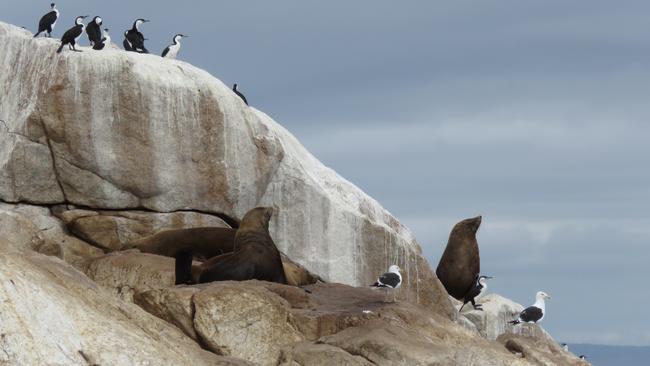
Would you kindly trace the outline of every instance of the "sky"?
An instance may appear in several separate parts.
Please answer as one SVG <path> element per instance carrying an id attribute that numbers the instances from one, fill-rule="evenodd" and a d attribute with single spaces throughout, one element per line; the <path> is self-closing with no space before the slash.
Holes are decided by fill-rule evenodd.
<path id="1" fill-rule="evenodd" d="M 559 342 L 650 346 L 650 322 L 645 307 L 650 301 L 646 268 L 650 263 L 650 106 L 650 90 L 650 4 L 646 1 L 555 0 L 533 1 L 509 0 L 473 1 L 457 0 L 400 2 L 381 0 L 332 1 L 290 0 L 206 1 L 119 1 L 77 0 L 57 2 L 62 15 L 53 36 L 60 37 L 78 15 L 101 15 L 114 40 L 121 43 L 123 33 L 138 16 L 152 20 L 142 27 L 150 50 L 160 52 L 177 32 L 191 36 L 183 42 L 179 58 L 207 70 L 226 84 L 238 83 L 250 103 L 286 127 L 317 157 L 380 202 L 414 232 L 433 268 L 437 265 L 453 225 L 464 218 L 483 215 L 483 223 L 478 235 L 483 273 L 494 276 L 489 289 L 525 305 L 533 304 L 535 291 L 543 290 L 551 295 L 543 325 Z M 0 1 L 0 20 L 35 30 L 50 1 Z"/>

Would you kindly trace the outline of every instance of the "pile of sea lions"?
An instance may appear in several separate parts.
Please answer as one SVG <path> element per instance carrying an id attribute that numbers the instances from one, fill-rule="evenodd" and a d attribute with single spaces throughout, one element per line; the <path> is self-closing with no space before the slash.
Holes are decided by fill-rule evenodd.
<path id="1" fill-rule="evenodd" d="M 297 286 L 301 286 L 317 282 L 321 279 L 311 274 L 303 268 L 287 259 L 283 259 L 269 232 L 269 222 L 273 215 L 273 207 L 258 207 L 246 212 L 237 229 L 230 228 L 208 227 L 166 230 L 125 245 L 124 250 L 137 249 L 142 252 L 166 256 L 175 258 L 175 284 L 195 284 L 226 280 L 242 281 L 254 279 Z M 194 260 L 203 261 L 198 265 L 193 265 Z"/>

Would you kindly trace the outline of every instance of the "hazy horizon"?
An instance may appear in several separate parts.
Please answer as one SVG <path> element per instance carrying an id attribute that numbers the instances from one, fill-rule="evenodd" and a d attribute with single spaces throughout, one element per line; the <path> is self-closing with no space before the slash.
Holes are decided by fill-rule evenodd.
<path id="1" fill-rule="evenodd" d="M 78 15 L 101 15 L 115 42 L 121 46 L 123 32 L 138 16 L 152 20 L 142 27 L 152 53 L 159 54 L 177 32 L 191 36 L 183 42 L 179 58 L 206 70 L 230 86 L 236 82 L 250 103 L 286 127 L 319 159 L 372 196 L 414 232 L 434 270 L 454 224 L 465 218 L 483 214 L 483 223 L 478 233 L 483 273 L 494 276 L 489 289 L 526 306 L 532 303 L 535 292 L 542 289 L 551 295 L 543 325 L 559 342 L 650 346 L 650 323 L 640 306 L 650 300 L 648 292 L 641 291 L 650 254 L 650 216 L 646 211 L 650 200 L 650 145 L 650 110 L 645 99 L 650 93 L 650 28 L 646 18 L 650 4 L 642 1 L 593 1 L 526 3 L 510 0 L 477 3 L 464 0 L 399 4 L 383 0 L 327 3 L 294 0 L 218 3 L 202 0 L 179 7 L 172 1 L 109 2 L 72 0 L 56 2 L 62 15 L 52 36 L 59 38 Z M 34 30 L 51 1 L 20 2 L 0 0 L 3 21 Z"/>

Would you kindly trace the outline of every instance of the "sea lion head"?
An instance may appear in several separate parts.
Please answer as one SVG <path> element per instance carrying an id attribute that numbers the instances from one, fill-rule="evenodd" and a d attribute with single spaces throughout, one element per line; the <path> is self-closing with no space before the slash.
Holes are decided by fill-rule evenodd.
<path id="1" fill-rule="evenodd" d="M 268 231 L 269 227 L 269 222 L 275 210 L 271 207 L 257 207 L 247 212 L 242 219 L 240 226 L 242 227 L 246 226 L 247 227 L 254 228 L 252 227 L 262 228 Z"/>
<path id="2" fill-rule="evenodd" d="M 453 231 L 468 232 L 472 234 L 476 234 L 481 224 L 482 220 L 482 216 L 478 216 L 473 218 L 469 218 L 461 221 L 454 226 Z"/>

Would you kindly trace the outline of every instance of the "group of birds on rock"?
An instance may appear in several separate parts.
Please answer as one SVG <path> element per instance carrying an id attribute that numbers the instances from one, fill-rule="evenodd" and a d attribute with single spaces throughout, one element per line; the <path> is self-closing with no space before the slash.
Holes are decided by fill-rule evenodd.
<path id="1" fill-rule="evenodd" d="M 99 16 L 95 16 L 88 25 L 84 25 L 84 20 L 90 16 L 84 16 L 77 16 L 73 27 L 69 29 L 62 35 L 60 47 L 57 49 L 57 53 L 61 53 L 66 45 L 73 51 L 82 52 L 81 50 L 76 49 L 77 42 L 84 32 L 87 34 L 91 47 L 95 50 L 103 50 L 111 41 L 108 28 L 101 29 L 104 20 Z M 141 53 L 149 53 L 143 42 L 147 40 L 141 32 L 139 28 L 150 20 L 140 18 L 135 20 L 132 27 L 124 32 L 123 48 L 127 51 Z M 56 7 L 56 3 L 50 3 L 51 10 L 43 16 L 39 21 L 38 30 L 34 35 L 34 39 L 43 33 L 47 37 L 51 37 L 55 26 L 60 16 L 60 12 Z M 181 43 L 181 39 L 189 37 L 183 34 L 177 34 L 172 38 L 172 43 L 164 49 L 161 55 L 164 58 L 175 59 L 180 51 Z M 248 104 L 247 98 L 237 89 L 236 83 L 232 89 L 234 93 L 240 97 L 247 106 Z"/>
<path id="2" fill-rule="evenodd" d="M 84 32 L 87 34 L 91 47 L 95 50 L 103 50 L 111 41 L 108 28 L 101 29 L 103 22 L 101 16 L 96 16 L 86 26 L 83 21 L 89 16 L 76 16 L 74 26 L 66 31 L 61 38 L 61 45 L 57 51 L 59 54 L 66 45 L 73 51 L 82 52 L 76 48 L 77 42 Z M 127 51 L 142 53 L 149 53 L 144 44 L 147 39 L 143 35 L 140 30 L 142 24 L 149 22 L 149 20 L 139 18 L 134 21 L 132 28 L 124 32 L 123 48 Z M 39 22 L 38 30 L 34 35 L 35 38 L 44 33 L 46 37 L 51 37 L 52 33 L 60 15 L 55 3 L 50 3 L 51 10 L 42 17 Z M 180 40 L 189 36 L 181 34 L 176 34 L 173 38 L 172 44 L 165 48 L 162 53 L 162 57 L 167 58 L 176 58 L 180 49 Z"/>
<path id="3" fill-rule="evenodd" d="M 534 304 L 521 311 L 517 318 L 508 323 L 515 325 L 522 323 L 536 323 L 544 319 L 545 313 L 545 300 L 552 298 L 542 290 L 536 293 L 536 300 Z M 400 272 L 400 268 L 396 265 L 391 265 L 387 273 L 382 274 L 371 287 L 378 289 L 396 289 L 401 286 L 402 278 Z M 476 304 L 475 300 L 484 294 L 487 290 L 487 280 L 494 277 L 481 275 L 477 277 L 475 284 L 468 292 L 464 298 L 463 304 L 459 310 L 459 313 L 467 303 L 471 303 L 475 310 L 483 310 L 480 304 Z"/>

